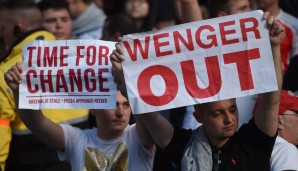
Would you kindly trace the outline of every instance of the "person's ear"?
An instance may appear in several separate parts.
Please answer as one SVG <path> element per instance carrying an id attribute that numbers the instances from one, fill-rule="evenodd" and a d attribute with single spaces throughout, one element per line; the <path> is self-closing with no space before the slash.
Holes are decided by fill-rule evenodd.
<path id="1" fill-rule="evenodd" d="M 194 118 L 200 123 L 202 123 L 202 119 L 201 115 L 198 111 L 194 111 L 193 114 Z"/>
<path id="2" fill-rule="evenodd" d="M 23 29 L 21 25 L 20 24 L 16 24 L 13 29 L 13 33 L 15 37 L 18 37 L 23 33 Z"/>
<path id="3" fill-rule="evenodd" d="M 279 115 L 278 118 L 278 130 L 281 130 L 285 128 L 283 126 L 284 122 L 283 117 Z"/>

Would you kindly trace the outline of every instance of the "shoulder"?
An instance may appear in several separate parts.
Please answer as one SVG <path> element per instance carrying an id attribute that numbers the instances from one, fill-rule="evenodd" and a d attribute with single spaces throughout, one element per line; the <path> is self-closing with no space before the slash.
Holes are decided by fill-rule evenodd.
<path id="1" fill-rule="evenodd" d="M 34 33 L 30 35 L 30 38 L 34 40 L 55 40 L 55 36 L 51 33 L 45 30 L 41 29 L 39 30 L 38 30 L 34 32 L 32 32 Z"/>
<path id="2" fill-rule="evenodd" d="M 292 144 L 288 143 L 287 141 L 280 137 L 277 137 L 276 142 L 273 149 L 270 162 L 271 164 L 271 171 L 290 170 L 298 170 L 298 162 L 297 164 L 298 158 L 298 151 L 296 147 Z"/>
<path id="3" fill-rule="evenodd" d="M 123 135 L 125 137 L 125 141 L 129 142 L 132 141 L 139 141 L 138 135 L 136 129 L 136 124 L 131 124 L 133 125 L 128 125 L 125 129 Z"/>
<path id="4" fill-rule="evenodd" d="M 239 141 L 243 144 L 248 147 L 251 147 L 255 149 L 267 150 L 267 152 L 271 151 L 274 145 L 276 138 L 277 134 L 274 136 L 273 137 L 269 136 L 261 131 L 256 125 L 253 117 L 249 122 L 248 124 L 245 124 L 240 127 L 238 131 L 235 135 Z"/>
<path id="5" fill-rule="evenodd" d="M 96 128 L 90 129 L 81 130 L 80 128 L 74 127 L 70 125 L 66 124 L 60 124 L 60 125 L 63 130 L 65 137 L 65 139 L 69 138 L 71 139 L 75 138 L 76 139 L 80 139 L 88 137 L 90 137 L 94 136 L 94 133 L 96 136 Z"/>
<path id="6" fill-rule="evenodd" d="M 190 138 L 193 131 L 192 129 L 187 129 L 176 127 L 174 127 L 174 135 L 177 136 L 182 136 L 189 137 Z"/>
<path id="7" fill-rule="evenodd" d="M 23 37 L 20 37 L 19 42 L 20 42 L 19 45 L 23 46 L 21 47 L 25 46 L 26 43 L 31 42 L 37 40 L 45 40 L 49 41 L 56 40 L 55 36 L 51 33 L 48 31 L 44 29 L 40 28 L 41 29 L 36 29 L 29 31 L 26 33 L 25 33 Z"/>
<path id="8" fill-rule="evenodd" d="M 169 144 L 166 148 L 169 149 L 169 148 L 172 149 L 176 149 L 174 148 L 179 147 L 179 149 L 184 149 L 191 137 L 193 132 L 193 130 L 189 129 L 185 129 L 177 127 L 174 127 L 174 133 L 172 138 Z"/>
<path id="9" fill-rule="evenodd" d="M 298 149 L 292 144 L 288 142 L 284 139 L 281 137 L 277 136 L 273 151 L 273 152 L 272 156 L 273 155 L 277 153 L 281 153 L 284 154 L 284 152 L 295 153 L 297 154 L 297 158 L 298 156 Z M 298 157 L 297 160 L 298 162 Z"/>
<path id="10" fill-rule="evenodd" d="M 279 19 L 284 25 L 289 27 L 293 29 L 298 29 L 298 18 L 297 18 L 286 12 L 282 10 L 281 10 L 277 17 L 277 19 Z"/>

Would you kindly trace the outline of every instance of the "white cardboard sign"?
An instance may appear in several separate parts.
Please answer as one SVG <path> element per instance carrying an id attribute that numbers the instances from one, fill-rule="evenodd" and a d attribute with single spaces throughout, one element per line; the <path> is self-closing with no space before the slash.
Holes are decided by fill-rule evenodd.
<path id="1" fill-rule="evenodd" d="M 22 108 L 32 109 L 53 108 L 63 108 L 68 109 L 72 108 L 93 109 L 112 109 L 116 108 L 116 94 L 117 90 L 111 73 L 111 64 L 109 59 L 109 55 L 115 47 L 115 43 L 111 42 L 96 40 L 58 40 L 56 41 L 36 41 L 26 44 L 22 51 L 23 57 L 23 62 L 24 70 L 22 74 L 23 81 L 19 88 L 20 96 L 19 107 Z"/>
<path id="2" fill-rule="evenodd" d="M 245 13 L 207 20 L 199 21 L 166 28 L 158 31 L 135 34 L 131 34 L 123 37 L 121 44 L 124 51 L 125 60 L 123 63 L 123 67 L 125 79 L 129 100 L 134 114 L 144 113 L 178 107 L 244 96 L 277 90 L 277 84 L 268 32 L 262 11 L 254 11 Z"/>

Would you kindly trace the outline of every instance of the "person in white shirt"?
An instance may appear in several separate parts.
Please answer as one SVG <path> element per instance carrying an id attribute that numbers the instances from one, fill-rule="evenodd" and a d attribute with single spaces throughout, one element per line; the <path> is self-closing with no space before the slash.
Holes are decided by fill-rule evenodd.
<path id="1" fill-rule="evenodd" d="M 103 109 L 91 110 L 91 113 L 96 119 L 97 128 L 82 130 L 66 124 L 56 124 L 44 116 L 40 110 L 20 109 L 16 109 L 23 121 L 30 130 L 47 145 L 57 150 L 58 149 L 59 159 L 68 161 L 71 165 L 73 171 L 92 170 L 103 170 L 108 171 L 112 170 L 147 171 L 151 171 L 153 167 L 153 163 L 155 151 L 155 147 L 154 142 L 149 134 L 144 128 L 142 124 L 138 124 L 138 120 L 136 118 L 136 124 L 132 125 L 128 125 L 131 113 L 131 109 L 127 98 L 123 96 L 119 90 L 117 92 L 116 109 Z M 18 63 L 5 73 L 5 80 L 13 92 L 17 105 L 18 103 L 18 87 L 22 80 L 21 75 L 23 68 L 21 63 Z"/>
<path id="2" fill-rule="evenodd" d="M 258 8 L 264 11 L 268 11 L 272 14 L 271 15 L 275 16 L 278 21 L 285 27 L 286 35 L 286 37 L 281 44 L 281 51 L 282 59 L 283 71 L 286 72 L 287 68 L 294 56 L 298 55 L 298 18 L 297 18 L 290 14 L 284 11 L 280 8 L 279 3 L 280 0 L 255 0 L 256 4 Z"/>
<path id="3" fill-rule="evenodd" d="M 286 90 L 282 90 L 280 101 L 279 115 L 278 122 L 278 134 L 273 150 L 271 157 L 271 171 L 279 171 L 294 170 L 298 170 L 298 151 L 295 145 L 298 145 L 298 98 L 291 92 Z"/>

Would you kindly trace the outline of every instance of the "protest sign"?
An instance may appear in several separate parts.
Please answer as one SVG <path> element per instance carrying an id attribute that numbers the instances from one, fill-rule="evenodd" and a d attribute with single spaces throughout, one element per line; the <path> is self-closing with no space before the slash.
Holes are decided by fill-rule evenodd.
<path id="1" fill-rule="evenodd" d="M 47 108 L 59 108 L 106 109 L 112 109 L 116 108 L 116 85 L 114 84 L 111 72 L 111 64 L 109 59 L 109 55 L 115 47 L 115 43 L 111 42 L 96 40 L 58 40 L 56 41 L 36 41 L 26 44 L 22 51 L 24 71 L 22 72 L 23 81 L 19 89 L 20 93 L 19 98 L 20 98 L 19 105 L 20 108 L 38 109 Z"/>
<path id="2" fill-rule="evenodd" d="M 250 95 L 277 90 L 277 84 L 268 32 L 262 11 L 254 11 L 245 13 L 207 20 L 199 21 L 166 28 L 159 31 L 135 34 L 124 36 L 121 43 L 124 51 L 125 60 L 123 64 L 124 75 L 129 99 L 134 114 L 143 113 L 196 104 Z"/>

